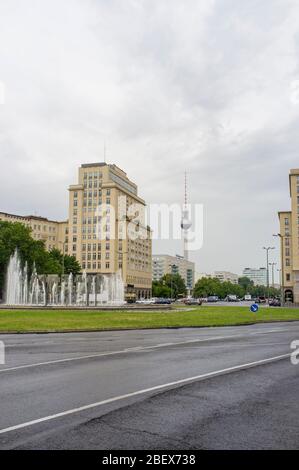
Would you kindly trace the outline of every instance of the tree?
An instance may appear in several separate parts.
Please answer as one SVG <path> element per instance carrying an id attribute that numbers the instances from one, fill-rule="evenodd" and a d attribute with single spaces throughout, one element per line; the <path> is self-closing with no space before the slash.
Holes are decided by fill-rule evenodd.
<path id="1" fill-rule="evenodd" d="M 152 288 L 152 293 L 153 297 L 159 297 L 170 298 L 171 294 L 171 289 L 168 287 L 160 283 L 162 282 L 158 281 L 153 281 Z"/>
<path id="2" fill-rule="evenodd" d="M 63 274 L 62 273 L 63 270 L 65 274 L 70 274 L 71 272 L 74 276 L 75 275 L 79 274 L 81 271 L 81 267 L 80 265 L 74 256 L 67 255 L 63 255 L 57 248 L 53 248 L 49 253 L 50 259 L 58 263 L 60 267 L 59 270 L 60 270 L 59 274 Z M 64 265 L 64 270 L 63 268 Z"/>
<path id="3" fill-rule="evenodd" d="M 153 281 L 152 288 L 152 292 L 154 297 L 176 298 L 180 295 L 185 295 L 187 290 L 184 279 L 178 274 L 166 274 L 158 281 Z"/>
<path id="4" fill-rule="evenodd" d="M 220 279 L 212 278 L 204 278 L 206 277 L 199 279 L 195 285 L 193 292 L 194 297 L 207 297 L 213 295 L 220 295 L 222 291 L 221 284 L 222 283 L 218 280 Z"/>
<path id="5" fill-rule="evenodd" d="M 254 282 L 247 277 L 245 276 L 238 278 L 238 284 L 243 287 L 243 289 L 247 292 L 249 292 L 249 290 L 253 285 L 254 287 Z"/>
<path id="6" fill-rule="evenodd" d="M 163 276 L 161 280 L 162 284 L 166 286 L 170 289 L 170 295 L 172 298 L 176 298 L 180 295 L 185 295 L 187 291 L 184 279 L 182 278 L 180 274 L 170 274 L 168 273 Z"/>

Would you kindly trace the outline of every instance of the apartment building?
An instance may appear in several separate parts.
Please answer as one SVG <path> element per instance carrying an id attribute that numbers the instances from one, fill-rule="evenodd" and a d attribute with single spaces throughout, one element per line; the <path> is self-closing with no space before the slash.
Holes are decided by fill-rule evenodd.
<path id="1" fill-rule="evenodd" d="M 65 251 L 69 254 L 75 256 L 84 270 L 88 273 L 113 273 L 121 269 L 127 294 L 134 294 L 139 298 L 147 298 L 151 296 L 152 273 L 151 258 L 152 248 L 151 231 L 149 227 L 145 225 L 145 201 L 139 197 L 137 185 L 128 178 L 125 172 L 115 165 L 103 163 L 84 164 L 79 168 L 78 183 L 69 187 L 69 218 L 68 233 L 65 243 Z"/>
<path id="2" fill-rule="evenodd" d="M 159 255 L 152 255 L 152 266 L 153 280 L 160 280 L 166 273 L 179 274 L 184 279 L 187 289 L 191 290 L 194 286 L 195 266 L 193 262 L 187 260 L 183 257 L 178 255 L 174 256 L 161 254 Z"/>
<path id="3" fill-rule="evenodd" d="M 30 228 L 32 232 L 32 237 L 36 240 L 41 240 L 45 242 L 46 249 L 50 251 L 51 249 L 56 248 L 62 250 L 63 243 L 65 235 L 65 231 L 67 227 L 67 222 L 60 222 L 47 219 L 47 218 L 29 215 L 30 216 L 23 216 L 1 212 L 0 213 L 0 220 L 3 221 L 14 222 L 18 222 L 23 224 Z"/>
<path id="4" fill-rule="evenodd" d="M 221 282 L 229 282 L 233 284 L 238 284 L 238 278 L 239 278 L 238 274 L 236 274 L 226 271 L 215 271 L 214 274 L 214 278 L 216 278 Z"/>
<path id="5" fill-rule="evenodd" d="M 289 176 L 289 184 L 291 203 L 291 210 L 278 212 L 280 227 L 280 233 L 279 233 L 281 253 L 281 276 L 282 288 L 284 296 L 284 301 L 299 303 L 299 169 L 291 169 Z"/>
<path id="6" fill-rule="evenodd" d="M 37 240 L 44 240 L 47 251 L 56 247 L 66 254 L 74 256 L 86 272 L 92 274 L 110 274 L 120 270 L 125 284 L 126 295 L 147 298 L 151 297 L 152 275 L 152 249 L 151 230 L 145 223 L 145 201 L 139 197 L 137 185 L 128 178 L 125 172 L 115 165 L 102 163 L 82 164 L 78 172 L 78 182 L 69 187 L 69 216 L 68 221 L 58 222 L 35 216 L 22 216 L 4 213 L 0 213 L 0 220 L 7 220 L 11 222 L 20 222 L 31 228 L 33 238 Z"/>

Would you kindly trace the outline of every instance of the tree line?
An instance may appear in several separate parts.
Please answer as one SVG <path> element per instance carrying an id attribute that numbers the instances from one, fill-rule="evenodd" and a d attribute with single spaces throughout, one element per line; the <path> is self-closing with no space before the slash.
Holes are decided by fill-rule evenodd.
<path id="1" fill-rule="evenodd" d="M 196 297 L 207 297 L 213 295 L 215 295 L 222 299 L 226 298 L 228 294 L 235 295 L 240 298 L 243 298 L 246 294 L 250 294 L 254 298 L 261 296 L 268 297 L 268 290 L 266 286 L 260 285 L 254 285 L 253 281 L 246 277 L 240 277 L 237 285 L 227 281 L 225 282 L 220 282 L 220 280 L 216 278 L 203 278 L 197 281 L 194 288 L 193 295 Z M 272 287 L 270 287 L 269 291 L 270 297 L 280 297 L 280 290 Z"/>
<path id="2" fill-rule="evenodd" d="M 192 293 L 193 297 L 202 298 L 214 295 L 218 296 L 220 299 L 224 299 L 229 295 L 235 295 L 239 298 L 243 298 L 246 294 L 250 294 L 254 298 L 261 296 L 268 297 L 268 290 L 266 286 L 260 285 L 254 285 L 253 281 L 246 277 L 239 278 L 237 285 L 230 282 L 222 282 L 216 278 L 206 278 L 204 277 L 196 282 Z M 187 294 L 187 290 L 184 279 L 178 274 L 166 274 L 159 280 L 153 281 L 152 288 L 152 297 L 176 298 L 185 296 Z M 279 289 L 270 287 L 269 291 L 270 297 L 279 297 L 280 293 Z"/>

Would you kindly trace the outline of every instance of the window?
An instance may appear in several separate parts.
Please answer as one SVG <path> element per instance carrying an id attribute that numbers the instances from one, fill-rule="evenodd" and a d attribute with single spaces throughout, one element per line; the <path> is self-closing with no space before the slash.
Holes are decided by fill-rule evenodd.
<path id="1" fill-rule="evenodd" d="M 106 269 L 109 269 L 110 268 L 110 264 L 108 261 L 106 264 Z"/>
<path id="2" fill-rule="evenodd" d="M 288 257 L 290 256 L 290 250 L 291 249 L 287 248 L 285 250 L 285 256 Z"/>
<path id="3" fill-rule="evenodd" d="M 290 266 L 290 259 L 288 258 L 286 258 L 285 262 L 286 260 L 286 266 Z"/>
<path id="4" fill-rule="evenodd" d="M 287 218 L 285 218 L 285 225 L 289 225 L 289 219 Z"/>
<path id="5" fill-rule="evenodd" d="M 290 281 L 291 279 L 290 280 L 291 277 L 289 273 L 287 274 L 286 275 L 286 281 Z"/>

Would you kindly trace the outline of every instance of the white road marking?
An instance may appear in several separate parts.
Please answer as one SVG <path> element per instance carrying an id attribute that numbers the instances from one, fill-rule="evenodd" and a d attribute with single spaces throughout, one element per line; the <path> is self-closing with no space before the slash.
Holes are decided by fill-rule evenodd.
<path id="1" fill-rule="evenodd" d="M 5 428 L 0 430 L 0 434 L 4 434 L 13 431 L 27 427 L 40 423 L 80 412 L 114 402 L 155 391 L 160 390 L 195 381 L 209 378 L 225 374 L 231 372 L 249 368 L 260 365 L 280 360 L 291 356 L 291 352 L 283 355 L 277 356 L 235 366 L 187 378 L 159 385 L 118 396 L 90 404 L 68 410 L 51 415 L 26 422 Z"/>
<path id="2" fill-rule="evenodd" d="M 26 364 L 2 369 L 0 369 L 0 373 L 14 371 L 29 368 L 71 362 L 88 359 L 118 355 L 126 353 L 144 351 L 154 349 L 158 349 L 171 346 L 175 346 L 187 344 L 215 341 L 223 339 L 242 338 L 240 337 L 254 336 L 260 334 L 265 334 L 280 331 L 292 331 L 290 330 L 274 329 L 276 330 L 263 330 L 251 333 L 234 335 L 218 336 L 199 339 L 194 339 L 178 342 L 161 343 L 156 345 L 148 346 L 138 346 L 121 350 L 94 354 L 67 358 L 30 364 Z"/>

